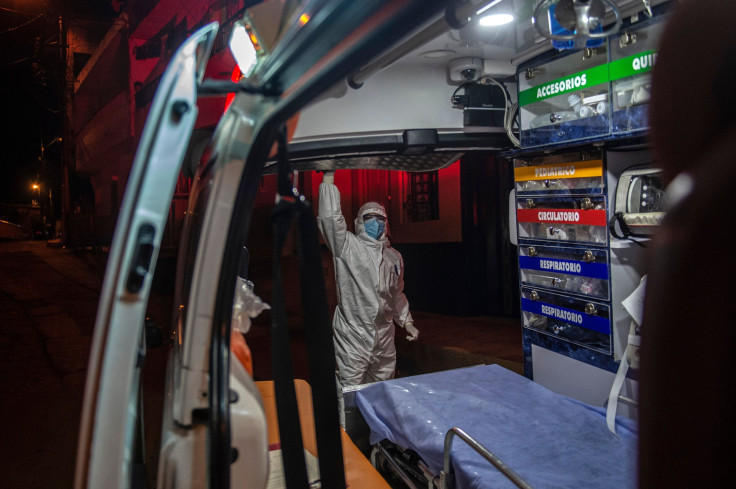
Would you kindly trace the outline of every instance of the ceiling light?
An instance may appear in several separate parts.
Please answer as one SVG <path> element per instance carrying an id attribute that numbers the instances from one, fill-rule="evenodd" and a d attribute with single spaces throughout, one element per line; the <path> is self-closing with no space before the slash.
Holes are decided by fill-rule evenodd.
<path id="1" fill-rule="evenodd" d="M 428 51 L 421 54 L 422 57 L 427 58 L 441 58 L 449 56 L 456 53 L 452 50 L 434 50 L 432 51 Z"/>
<path id="2" fill-rule="evenodd" d="M 504 25 L 510 23 L 514 20 L 514 16 L 510 14 L 504 13 L 500 13 L 496 14 L 493 14 L 482 17 L 479 20 L 480 25 L 488 27 L 493 26 L 499 26 Z"/>
<path id="3" fill-rule="evenodd" d="M 254 45 L 254 36 L 249 35 L 245 26 L 238 21 L 234 23 L 230 40 L 230 49 L 244 77 L 250 76 L 256 64 L 257 58 L 257 51 Z"/>

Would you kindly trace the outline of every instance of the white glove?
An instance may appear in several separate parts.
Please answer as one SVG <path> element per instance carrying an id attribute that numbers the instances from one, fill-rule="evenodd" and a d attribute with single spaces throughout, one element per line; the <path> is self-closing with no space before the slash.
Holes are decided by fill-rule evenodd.
<path id="1" fill-rule="evenodd" d="M 409 341 L 416 341 L 418 338 L 419 334 L 419 330 L 415 327 L 414 328 L 413 322 L 408 322 L 404 324 L 404 328 L 408 334 L 407 333 L 406 339 Z"/>
<path id="2" fill-rule="evenodd" d="M 325 172 L 323 176 L 322 183 L 325 183 L 334 184 L 334 171 L 327 171 L 329 172 Z"/>
<path id="3" fill-rule="evenodd" d="M 238 277 L 232 313 L 232 328 L 239 331 L 244 334 L 249 332 L 251 325 L 251 319 L 256 318 L 262 311 L 272 309 L 269 305 L 261 300 L 262 299 L 253 293 L 254 284 L 248 280 Z"/>

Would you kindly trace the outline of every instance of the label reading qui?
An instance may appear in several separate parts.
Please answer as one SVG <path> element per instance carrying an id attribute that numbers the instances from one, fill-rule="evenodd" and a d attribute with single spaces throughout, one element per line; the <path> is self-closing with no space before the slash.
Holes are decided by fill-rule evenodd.
<path id="1" fill-rule="evenodd" d="M 613 81 L 643 73 L 651 72 L 656 62 L 657 56 L 656 51 L 645 51 L 634 55 L 614 61 L 609 64 L 609 76 L 611 81 Z"/>

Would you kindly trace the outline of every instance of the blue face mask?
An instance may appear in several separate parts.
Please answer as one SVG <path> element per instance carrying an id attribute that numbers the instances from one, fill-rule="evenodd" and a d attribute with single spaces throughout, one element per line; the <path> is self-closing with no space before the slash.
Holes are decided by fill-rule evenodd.
<path id="1" fill-rule="evenodd" d="M 374 239 L 378 239 L 383 233 L 385 229 L 385 222 L 379 220 L 375 218 L 370 218 L 364 222 L 364 226 L 366 234 Z"/>

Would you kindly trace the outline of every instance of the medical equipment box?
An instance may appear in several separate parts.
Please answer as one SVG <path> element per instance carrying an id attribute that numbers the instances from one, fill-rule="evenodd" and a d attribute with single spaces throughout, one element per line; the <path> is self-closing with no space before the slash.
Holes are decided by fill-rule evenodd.
<path id="1" fill-rule="evenodd" d="M 523 327 L 537 331 L 564 341 L 577 344 L 609 355 L 612 351 L 610 306 L 604 303 L 560 295 L 535 288 L 521 287 L 521 306 Z"/>
<path id="2" fill-rule="evenodd" d="M 608 43 L 604 42 L 600 47 L 583 49 L 560 55 L 548 62 L 523 66 L 518 74 L 520 125 L 520 141 L 523 148 L 533 147 L 603 136 L 610 134 L 608 66 Z"/>
<path id="3" fill-rule="evenodd" d="M 608 242 L 608 234 L 606 200 L 604 196 L 591 195 L 576 197 L 557 197 L 539 196 L 517 197 L 517 207 L 518 239 L 523 240 L 538 240 L 545 241 L 585 243 L 591 245 L 606 246 Z"/>
<path id="4" fill-rule="evenodd" d="M 506 107 L 506 97 L 502 88 L 495 85 L 486 85 L 478 83 L 465 84 L 465 93 L 463 109 L 463 121 L 465 127 L 471 126 L 492 127 L 503 127 Z"/>
<path id="5" fill-rule="evenodd" d="M 611 92 L 612 98 L 611 117 L 612 133 L 618 135 L 646 130 L 649 126 L 648 115 L 648 104 L 651 94 L 651 71 L 656 61 L 658 40 L 665 26 L 661 16 L 649 21 L 641 22 L 621 31 L 610 39 L 610 51 L 609 77 L 611 81 Z"/>
<path id="6" fill-rule="evenodd" d="M 561 292 L 593 297 L 602 300 L 608 300 L 610 295 L 609 290 L 609 263 L 607 250 L 592 248 L 574 248 L 537 245 L 519 245 L 519 259 L 520 277 L 522 285 L 532 286 Z"/>
<path id="7" fill-rule="evenodd" d="M 517 195 L 527 195 L 556 193 L 565 194 L 575 194 L 602 193 L 604 184 L 603 160 L 599 158 L 595 159 L 581 159 L 581 155 L 577 153 L 569 153 L 561 155 L 539 157 L 527 161 L 519 159 L 514 160 L 514 171 L 515 187 Z"/>
<path id="8" fill-rule="evenodd" d="M 620 177 L 615 198 L 615 217 L 621 221 L 619 225 L 624 225 L 628 233 L 633 236 L 645 236 L 653 234 L 664 218 L 668 209 L 668 200 L 666 196 L 664 182 L 662 177 L 663 171 L 658 168 L 635 168 L 624 171 Z"/>

